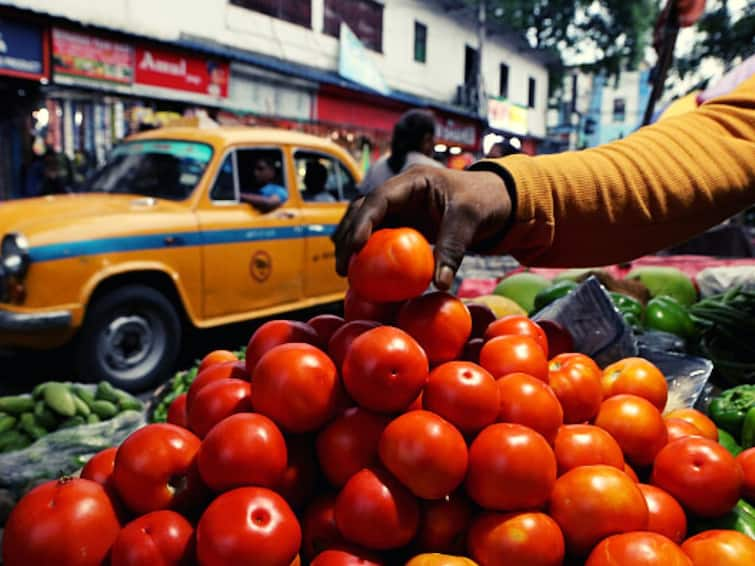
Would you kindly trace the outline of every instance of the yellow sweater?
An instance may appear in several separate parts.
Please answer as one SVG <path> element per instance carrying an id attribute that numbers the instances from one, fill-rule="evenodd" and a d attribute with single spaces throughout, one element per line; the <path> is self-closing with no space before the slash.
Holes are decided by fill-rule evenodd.
<path id="1" fill-rule="evenodd" d="M 495 251 L 510 253 L 525 265 L 556 266 L 594 266 L 621 262 L 682 242 L 755 203 L 755 75 L 729 94 L 709 101 L 694 111 L 645 127 L 624 139 L 589 150 L 534 157 L 519 155 L 496 160 L 514 179 L 517 197 L 516 214 L 512 226 Z"/>

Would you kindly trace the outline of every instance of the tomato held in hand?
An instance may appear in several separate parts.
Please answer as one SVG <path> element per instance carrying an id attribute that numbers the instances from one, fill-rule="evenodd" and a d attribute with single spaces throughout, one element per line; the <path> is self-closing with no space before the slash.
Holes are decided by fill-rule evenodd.
<path id="1" fill-rule="evenodd" d="M 167 413 L 167 417 L 166 421 L 170 424 L 173 424 L 188 429 L 188 420 L 187 403 L 188 393 L 182 393 L 173 400 L 169 406 Z"/>
<path id="2" fill-rule="evenodd" d="M 739 454 L 736 458 L 737 463 L 739 464 L 743 472 L 742 497 L 751 503 L 755 503 L 755 447 L 746 450 Z"/>
<path id="3" fill-rule="evenodd" d="M 532 338 L 528 336 L 512 335 L 505 335 L 493 338 L 485 343 L 480 353 L 480 365 L 492 374 L 494 378 L 498 379 L 512 373 L 522 372 L 547 382 L 548 378 L 548 364 L 547 359 L 540 345 Z"/>
<path id="4" fill-rule="evenodd" d="M 235 353 L 227 350 L 214 350 L 206 355 L 201 361 L 196 373 L 199 374 L 210 366 L 228 362 L 235 362 L 239 360 Z"/>
<path id="5" fill-rule="evenodd" d="M 698 534 L 686 540 L 682 545 L 682 549 L 690 559 L 694 566 L 725 566 L 752 566 L 755 562 L 755 541 L 746 535 L 736 531 L 728 530 L 709 530 Z"/>
<path id="6" fill-rule="evenodd" d="M 215 425 L 227 417 L 239 412 L 251 412 L 252 408 L 251 401 L 251 383 L 236 379 L 223 379 L 209 384 L 202 388 L 195 397 L 188 415 L 188 428 L 197 435 L 200 439 L 204 438 Z"/>
<path id="7" fill-rule="evenodd" d="M 290 343 L 304 343 L 317 346 L 321 342 L 317 332 L 310 325 L 299 321 L 283 320 L 272 320 L 261 325 L 251 336 L 246 349 L 245 359 L 246 369 L 249 376 L 254 378 L 254 372 L 258 362 L 267 352 L 279 345 Z"/>
<path id="8" fill-rule="evenodd" d="M 423 502 L 419 532 L 415 540 L 418 549 L 424 552 L 435 552 L 455 554 L 464 554 L 465 548 L 465 535 L 468 528 L 472 514 L 472 508 L 468 499 L 460 493 L 455 493 L 444 499 Z"/>
<path id="9" fill-rule="evenodd" d="M 554 450 L 558 466 L 558 472 L 560 476 L 568 471 L 579 466 L 604 464 L 622 470 L 625 464 L 621 448 L 613 437 L 606 431 L 596 426 L 575 424 L 562 426 L 558 429 L 554 445 Z"/>
<path id="10" fill-rule="evenodd" d="M 667 400 L 668 386 L 665 378 L 658 368 L 646 359 L 635 357 L 629 357 L 610 365 L 604 369 L 601 381 L 604 399 L 620 394 L 633 394 L 644 398 L 651 402 L 659 411 L 663 411 Z"/>
<path id="11" fill-rule="evenodd" d="M 320 314 L 308 320 L 307 324 L 313 328 L 317 334 L 319 339 L 319 347 L 324 350 L 326 349 L 330 340 L 333 335 L 345 322 L 344 318 L 331 314 Z"/>
<path id="12" fill-rule="evenodd" d="M 701 432 L 704 437 L 714 441 L 718 441 L 718 430 L 716 424 L 705 414 L 695 409 L 686 408 L 677 409 L 665 414 L 665 419 L 678 418 L 686 421 L 694 425 Z"/>
<path id="13" fill-rule="evenodd" d="M 641 531 L 610 536 L 599 543 L 590 554 L 585 566 L 692 566 L 692 562 L 677 544 L 660 534 L 652 532 L 645 532 Z"/>
<path id="14" fill-rule="evenodd" d="M 370 301 L 377 302 L 392 302 L 405 300 L 421 295 L 431 283 L 434 269 L 434 258 L 432 249 L 424 237 L 414 229 L 408 228 L 380 229 L 372 234 L 362 249 L 351 258 L 348 269 L 349 286 L 359 295 Z"/>
<path id="15" fill-rule="evenodd" d="M 173 511 L 164 510 L 146 514 L 129 523 L 119 533 L 111 550 L 111 566 L 138 566 L 150 564 L 169 566 L 187 566 L 194 562 L 194 530 L 191 524 L 181 515 Z"/>
<path id="16" fill-rule="evenodd" d="M 648 506 L 649 518 L 647 530 L 664 535 L 677 544 L 681 544 L 686 535 L 687 527 L 687 522 L 685 513 L 678 501 L 665 491 L 655 486 L 644 484 L 638 484 Z"/>
<path id="17" fill-rule="evenodd" d="M 488 326 L 483 337 L 488 340 L 498 336 L 511 335 L 529 336 L 535 340 L 541 348 L 547 360 L 548 357 L 548 343 L 546 334 L 539 324 L 524 315 L 508 315 L 493 322 Z"/>
<path id="18" fill-rule="evenodd" d="M 540 380 L 523 373 L 514 373 L 497 380 L 500 400 L 500 409 L 498 420 L 502 422 L 520 424 L 531 428 L 540 434 L 550 443 L 554 442 L 557 431 L 563 423 L 563 412 L 560 404 L 555 394 L 547 384 Z"/>
<path id="19" fill-rule="evenodd" d="M 602 400 L 602 393 L 600 381 L 601 371 L 592 359 L 582 354 L 568 353 L 556 355 L 548 364 L 548 382 L 561 403 L 564 414 L 564 423 L 569 424 L 579 424 L 592 420 L 598 413 Z"/>

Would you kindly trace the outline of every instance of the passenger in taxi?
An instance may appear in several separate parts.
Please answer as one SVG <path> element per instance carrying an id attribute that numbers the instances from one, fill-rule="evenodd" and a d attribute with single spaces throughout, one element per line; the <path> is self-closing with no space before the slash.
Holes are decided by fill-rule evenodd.
<path id="1" fill-rule="evenodd" d="M 314 202 L 336 202 L 336 199 L 326 189 L 328 174 L 326 167 L 316 160 L 309 160 L 306 166 L 306 170 L 303 181 L 304 183 L 304 189 L 302 192 L 302 197 L 305 201 Z"/>
<path id="2" fill-rule="evenodd" d="M 277 174 L 274 162 L 269 157 L 259 157 L 254 161 L 253 176 L 256 185 L 253 189 L 253 192 L 241 192 L 240 197 L 240 201 L 250 203 L 256 208 L 263 212 L 269 212 L 283 205 L 288 200 L 288 194 L 286 188 L 276 183 Z"/>

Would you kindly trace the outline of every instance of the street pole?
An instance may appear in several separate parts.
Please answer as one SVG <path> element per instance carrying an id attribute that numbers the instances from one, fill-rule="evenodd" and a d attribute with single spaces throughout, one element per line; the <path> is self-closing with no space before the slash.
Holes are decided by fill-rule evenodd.
<path id="1" fill-rule="evenodd" d="M 487 113 L 482 64 L 483 50 L 486 33 L 486 0 L 479 0 L 478 5 L 478 48 L 477 71 L 478 110 L 478 115 L 485 116 Z"/>

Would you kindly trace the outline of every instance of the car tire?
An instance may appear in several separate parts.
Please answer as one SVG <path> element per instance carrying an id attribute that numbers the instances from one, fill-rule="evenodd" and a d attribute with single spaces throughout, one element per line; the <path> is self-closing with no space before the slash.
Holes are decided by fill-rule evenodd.
<path id="1" fill-rule="evenodd" d="M 176 308 L 162 293 L 151 287 L 143 285 L 129 285 L 111 291 L 97 299 L 88 309 L 78 341 L 76 363 L 79 377 L 92 381 L 106 380 L 116 387 L 131 392 L 136 392 L 144 390 L 169 376 L 180 350 L 182 327 Z"/>

